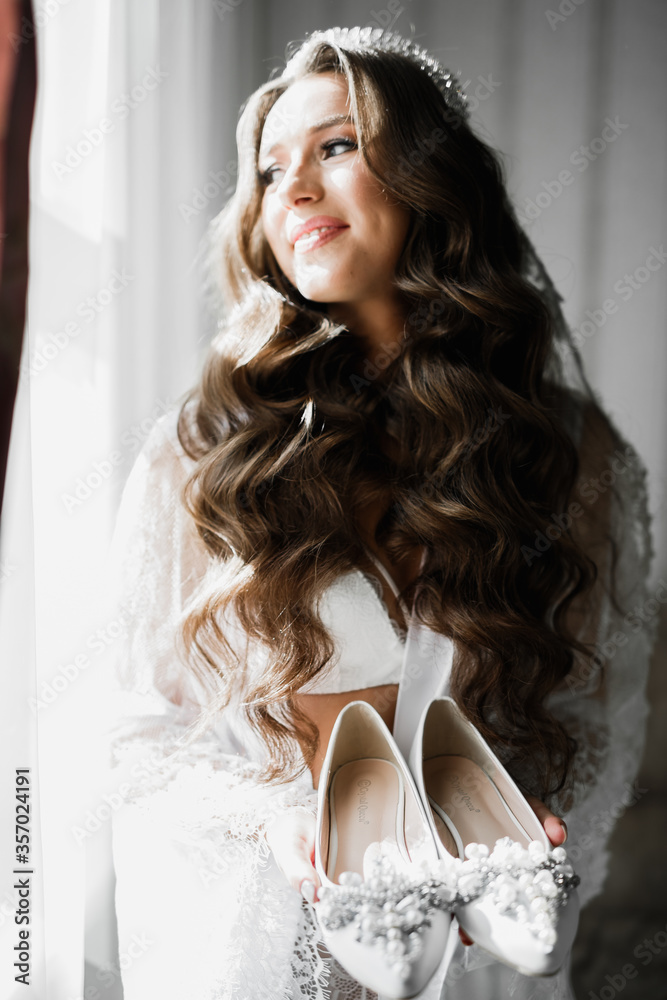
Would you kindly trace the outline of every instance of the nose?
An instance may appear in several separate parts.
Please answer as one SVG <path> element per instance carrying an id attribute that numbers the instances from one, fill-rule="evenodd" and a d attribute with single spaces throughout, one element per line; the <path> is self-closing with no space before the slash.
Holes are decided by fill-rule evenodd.
<path id="1" fill-rule="evenodd" d="M 276 192 L 280 201 L 285 208 L 289 208 L 310 201 L 318 200 L 322 195 L 322 186 L 315 166 L 302 158 L 297 158 L 291 162 L 277 188 Z"/>

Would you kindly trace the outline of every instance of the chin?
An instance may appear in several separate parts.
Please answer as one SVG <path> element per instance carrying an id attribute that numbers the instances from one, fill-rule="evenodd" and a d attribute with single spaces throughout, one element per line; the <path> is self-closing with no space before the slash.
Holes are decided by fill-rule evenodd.
<path id="1" fill-rule="evenodd" d="M 302 300 L 305 307 L 318 311 L 326 313 L 329 300 L 327 296 L 323 293 L 319 293 L 313 290 L 306 290 L 291 283 L 292 289 L 296 296 Z"/>
<path id="2" fill-rule="evenodd" d="M 299 288 L 299 291 L 305 300 L 319 306 L 324 306 L 340 300 L 335 297 L 335 294 L 330 288 L 323 289 L 317 288 Z"/>
<path id="3" fill-rule="evenodd" d="M 297 282 L 294 278 L 290 279 L 302 296 L 310 301 L 322 304 L 326 303 L 345 302 L 350 300 L 349 278 L 335 278 L 321 271 L 319 275 L 309 275 L 309 280 Z"/>

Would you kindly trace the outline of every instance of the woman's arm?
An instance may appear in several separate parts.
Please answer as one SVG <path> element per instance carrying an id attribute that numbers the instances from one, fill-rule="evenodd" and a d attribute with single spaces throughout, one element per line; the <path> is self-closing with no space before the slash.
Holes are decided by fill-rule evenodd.
<path id="1" fill-rule="evenodd" d="M 123 693 L 112 743 L 117 766 L 112 774 L 113 788 L 124 800 L 111 817 L 120 954 L 130 948 L 138 932 L 156 945 L 122 973 L 131 996 L 209 996 L 228 989 L 230 983 L 242 983 L 243 996 L 265 996 L 269 983 L 276 997 L 285 995 L 298 967 L 303 981 L 316 979 L 318 971 L 313 933 L 303 918 L 307 912 L 274 863 L 264 832 L 277 815 L 315 813 L 310 779 L 277 786 L 257 781 L 262 749 L 240 723 L 240 709 L 233 704 L 221 711 L 213 729 L 188 743 L 190 725 L 199 717 L 200 695 L 177 639 L 182 620 L 205 574 L 216 569 L 180 501 L 180 491 L 193 465 L 180 449 L 175 432 L 175 414 L 170 414 L 153 429 L 129 476 L 120 505 L 114 543 L 115 576 L 128 630 L 115 656 Z M 234 646 L 246 637 L 224 631 Z M 294 942 L 303 942 L 298 961 Z"/>
<path id="2" fill-rule="evenodd" d="M 128 630 L 119 645 L 116 661 L 120 687 L 117 723 L 111 738 L 118 785 L 128 802 L 150 801 L 153 810 L 182 798 L 191 796 L 192 826 L 215 837 L 262 842 L 265 823 L 287 805 L 298 805 L 304 810 L 313 810 L 312 784 L 306 779 L 286 786 L 268 786 L 255 780 L 260 766 L 249 735 L 239 723 L 239 712 L 232 707 L 222 712 L 214 728 L 192 743 L 188 739 L 190 728 L 198 718 L 206 695 L 196 681 L 177 640 L 183 618 L 204 577 L 215 567 L 181 499 L 181 490 L 194 464 L 178 443 L 175 411 L 162 418 L 150 433 L 128 477 L 120 503 L 112 546 L 112 568 L 115 592 Z M 227 637 L 237 649 L 248 648 L 244 633 L 230 628 Z"/>

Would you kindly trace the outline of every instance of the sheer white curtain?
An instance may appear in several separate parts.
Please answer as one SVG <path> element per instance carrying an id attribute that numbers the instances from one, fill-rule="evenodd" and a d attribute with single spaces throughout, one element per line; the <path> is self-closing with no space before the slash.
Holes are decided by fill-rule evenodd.
<path id="1" fill-rule="evenodd" d="M 657 2 L 560 4 L 572 12 L 551 22 L 543 5 L 523 0 L 452 0 L 446 5 L 417 0 L 397 4 L 302 2 L 142 0 L 37 0 L 38 98 L 32 150 L 31 276 L 28 327 L 12 441 L 0 546 L 0 751 L 4 763 L 0 847 L 0 995 L 57 999 L 83 997 L 85 952 L 89 997 L 111 1000 L 118 988 L 107 833 L 115 790 L 100 781 L 112 645 L 124 623 L 111 617 L 101 575 L 120 492 L 137 452 L 159 415 L 191 385 L 213 326 L 203 304 L 195 258 L 202 234 L 235 182 L 234 128 L 241 101 L 284 60 L 286 44 L 313 29 L 338 24 L 375 24 L 413 35 L 466 80 L 479 105 L 473 115 L 492 143 L 509 152 L 509 184 L 520 207 L 539 206 L 530 231 L 568 302 L 568 317 L 581 330 L 591 379 L 649 464 L 659 550 L 656 575 L 666 569 L 663 540 L 665 396 L 665 280 L 637 271 L 665 233 L 665 122 L 660 108 L 666 73 L 660 54 L 666 9 Z M 31 988 L 15 984 L 12 949 L 18 940 L 15 913 L 13 771 L 32 767 Z M 570 157 L 600 135 L 607 117 L 627 125 L 581 170 Z M 608 298 L 619 306 L 599 327 L 594 318 Z M 630 296 L 614 289 L 627 273 L 637 285 Z M 558 173 L 565 168 L 574 177 L 558 195 Z"/>
<path id="2" fill-rule="evenodd" d="M 44 0 L 35 4 L 38 58 L 38 96 L 31 152 L 30 280 L 27 331 L 12 439 L 1 539 L 0 626 L 1 657 L 0 730 L 3 763 L 0 886 L 0 994 L 56 999 L 84 996 L 84 942 L 89 989 L 110 1000 L 120 986 L 114 948 L 112 883 L 108 849 L 109 817 L 116 801 L 113 785 L 103 782 L 105 715 L 111 683 L 109 665 L 123 622 L 110 612 L 103 571 L 120 492 L 133 461 L 156 419 L 192 384 L 212 326 L 203 304 L 196 255 L 207 222 L 220 207 L 236 179 L 234 130 L 240 103 L 252 85 L 239 59 L 262 71 L 251 52 L 253 11 L 237 19 L 216 4 L 117 0 Z M 16 768 L 31 768 L 30 988 L 15 981 L 16 908 L 13 779 Z"/>

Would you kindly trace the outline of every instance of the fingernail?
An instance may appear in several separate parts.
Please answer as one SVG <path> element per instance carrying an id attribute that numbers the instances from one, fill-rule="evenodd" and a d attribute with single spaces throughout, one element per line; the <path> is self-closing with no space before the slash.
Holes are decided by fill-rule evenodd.
<path id="1" fill-rule="evenodd" d="M 303 879 L 300 890 L 303 897 L 306 901 L 312 904 L 315 900 L 315 896 L 316 888 L 314 883 L 308 879 Z"/>

